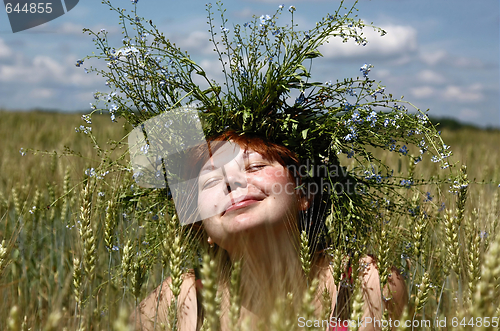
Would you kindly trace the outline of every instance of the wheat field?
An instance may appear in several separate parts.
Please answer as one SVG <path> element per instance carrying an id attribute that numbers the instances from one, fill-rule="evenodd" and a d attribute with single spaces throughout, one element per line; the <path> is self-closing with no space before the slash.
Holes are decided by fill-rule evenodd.
<path id="1" fill-rule="evenodd" d="M 108 116 L 92 116 L 92 132 L 96 140 L 74 129 L 87 125 L 78 114 L 33 112 L 19 113 L 1 111 L 0 120 L 0 330 L 126 330 L 129 313 L 141 299 L 169 275 L 174 278 L 191 263 L 189 257 L 178 263 L 180 250 L 165 244 L 175 242 L 189 252 L 189 239 L 168 215 L 169 205 L 162 204 L 162 192 L 146 194 L 135 186 L 131 174 L 127 170 L 126 141 L 121 139 L 132 129 L 123 122 L 112 123 Z M 377 238 L 372 246 L 376 255 L 381 246 L 400 252 L 403 248 L 387 247 L 388 237 L 401 234 L 405 239 L 390 241 L 391 245 L 406 244 L 413 263 L 406 277 L 410 300 L 404 319 L 433 320 L 447 318 L 447 327 L 435 325 L 413 328 L 430 330 L 453 329 L 493 329 L 493 317 L 500 317 L 500 242 L 498 225 L 500 218 L 500 131 L 472 129 L 448 130 L 444 127 L 441 137 L 454 153 L 449 163 L 457 163 L 454 172 L 466 165 L 462 174 L 471 183 L 457 195 L 449 194 L 447 186 L 422 188 L 422 195 L 414 199 L 422 202 L 426 191 L 432 192 L 434 209 L 429 207 L 426 217 L 416 218 L 400 223 L 412 231 Z M 414 178 L 447 175 L 435 164 L 425 160 L 415 168 Z M 395 172 L 406 173 L 411 167 L 401 162 L 396 153 L 380 156 Z M 177 235 L 182 237 L 180 243 L 174 239 Z M 293 329 L 300 329 L 295 322 Z M 484 321 L 489 318 L 489 327 Z"/>

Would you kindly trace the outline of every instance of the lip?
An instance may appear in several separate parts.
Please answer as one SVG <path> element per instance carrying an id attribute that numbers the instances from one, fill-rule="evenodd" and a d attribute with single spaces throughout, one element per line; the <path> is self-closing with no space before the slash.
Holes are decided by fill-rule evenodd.
<path id="1" fill-rule="evenodd" d="M 224 215 L 229 212 L 232 211 L 247 207 L 263 200 L 265 198 L 264 197 L 253 195 L 246 195 L 248 196 L 243 196 L 232 199 L 225 205 L 222 215 Z"/>

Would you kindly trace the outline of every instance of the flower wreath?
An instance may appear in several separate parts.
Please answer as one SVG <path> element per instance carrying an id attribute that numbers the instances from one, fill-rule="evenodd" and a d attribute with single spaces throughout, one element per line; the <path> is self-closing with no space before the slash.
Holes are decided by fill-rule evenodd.
<path id="1" fill-rule="evenodd" d="M 362 47 L 367 43 L 362 33 L 363 29 L 372 28 L 384 35 L 385 31 L 365 23 L 354 15 L 355 7 L 344 7 L 343 1 L 336 12 L 325 16 L 310 30 L 299 30 L 294 20 L 295 7 L 280 6 L 273 15 L 255 16 L 249 22 L 230 26 L 224 16 L 224 10 L 219 2 L 220 22 L 216 23 L 212 4 L 207 4 L 210 36 L 224 76 L 222 83 L 211 80 L 206 71 L 160 32 L 153 23 L 136 15 L 137 1 L 132 1 L 134 7 L 130 15 L 126 10 L 115 7 L 108 1 L 102 1 L 119 14 L 124 36 L 121 47 L 114 47 L 109 44 L 108 33 L 104 30 L 95 32 L 87 29 L 101 53 L 78 61 L 76 66 L 82 66 L 87 59 L 94 58 L 107 61 L 107 69 L 88 68 L 106 79 L 111 92 L 96 92 L 95 98 L 105 106 L 92 105 L 93 112 L 109 112 L 113 121 L 119 116 L 135 127 L 161 114 L 195 104 L 205 136 L 210 137 L 232 129 L 242 135 L 250 133 L 257 134 L 270 141 L 280 143 L 296 153 L 302 164 L 308 164 L 313 169 L 322 165 L 337 167 L 336 174 L 328 172 L 324 179 L 333 183 L 350 179 L 364 188 L 360 194 L 340 194 L 332 190 L 321 197 L 327 200 L 328 209 L 323 216 L 330 242 L 349 251 L 362 251 L 366 249 L 371 234 L 384 235 L 384 223 L 391 219 L 399 219 L 402 214 L 414 218 L 420 202 L 410 192 L 420 192 L 422 186 L 440 182 L 436 179 L 416 180 L 413 176 L 415 165 L 427 157 L 440 164 L 443 169 L 451 167 L 447 160 L 451 153 L 426 114 L 408 102 L 394 97 L 381 84 L 368 77 L 372 66 L 368 64 L 361 65 L 359 77 L 323 83 L 313 81 L 311 69 L 314 61 L 321 57 L 320 47 L 333 38 L 340 38 L 344 41 L 353 40 Z M 395 172 L 381 160 L 379 151 L 389 151 L 407 159 L 407 173 Z M 291 18 L 285 25 L 279 22 L 284 14 Z M 315 180 L 311 175 L 304 180 Z"/>

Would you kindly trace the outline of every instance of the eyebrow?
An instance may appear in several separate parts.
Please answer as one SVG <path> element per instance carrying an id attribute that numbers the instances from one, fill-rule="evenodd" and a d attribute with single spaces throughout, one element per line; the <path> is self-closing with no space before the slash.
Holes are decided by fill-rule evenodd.
<path id="1" fill-rule="evenodd" d="M 210 159 L 204 167 L 200 170 L 200 174 L 204 172 L 205 171 L 212 171 L 218 168 L 219 167 L 214 166 L 213 163 L 210 163 L 214 160 Z"/>

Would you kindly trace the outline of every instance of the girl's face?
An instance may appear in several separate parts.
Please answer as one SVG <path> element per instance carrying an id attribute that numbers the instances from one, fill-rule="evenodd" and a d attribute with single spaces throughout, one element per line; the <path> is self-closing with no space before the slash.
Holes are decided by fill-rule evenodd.
<path id="1" fill-rule="evenodd" d="M 260 154 L 251 150 L 243 150 L 235 143 L 227 142 L 222 148 L 218 149 L 207 163 L 203 167 L 200 173 L 198 183 L 198 203 L 200 215 L 205 229 L 214 242 L 226 249 L 230 249 L 241 239 L 241 235 L 252 233 L 257 234 L 261 231 L 269 231 L 269 229 L 285 226 L 290 221 L 296 222 L 299 210 L 307 208 L 307 202 L 300 198 L 295 183 L 287 170 L 280 163 L 267 160 Z"/>

